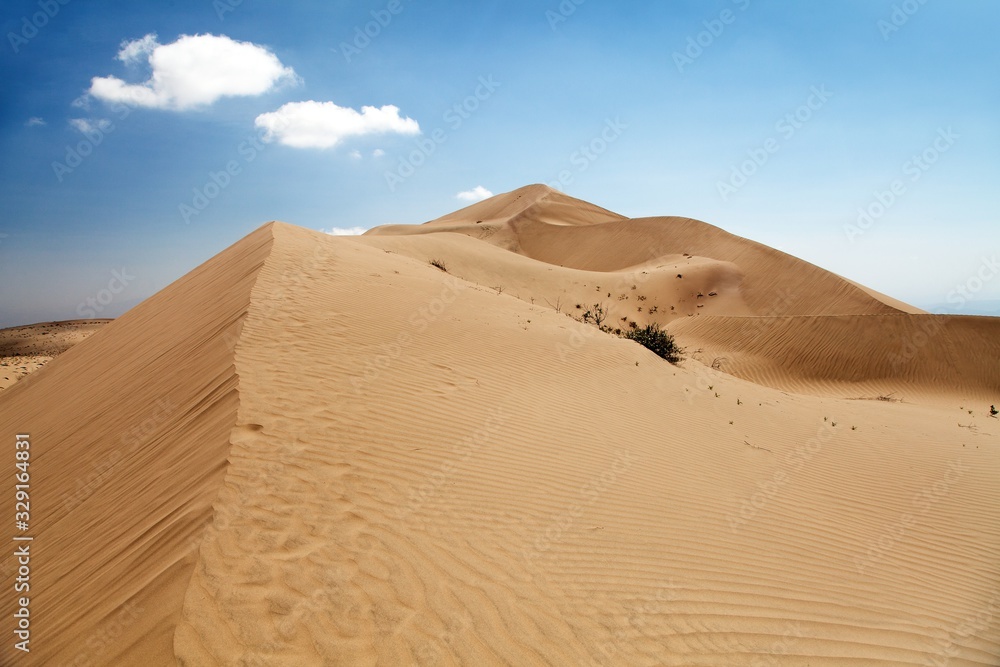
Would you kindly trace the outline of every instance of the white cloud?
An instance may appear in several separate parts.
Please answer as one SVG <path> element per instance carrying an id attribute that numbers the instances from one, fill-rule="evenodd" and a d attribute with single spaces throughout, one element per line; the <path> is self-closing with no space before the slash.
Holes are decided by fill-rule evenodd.
<path id="1" fill-rule="evenodd" d="M 43 126 L 47 124 L 43 118 L 39 117 L 31 117 L 26 121 L 25 125 L 28 127 Z"/>
<path id="2" fill-rule="evenodd" d="M 116 58 L 127 63 L 136 63 L 146 58 L 152 70 L 149 80 L 139 84 L 130 84 L 114 76 L 92 78 L 89 94 L 101 100 L 145 107 L 181 110 L 208 105 L 223 97 L 260 95 L 271 90 L 280 83 L 297 80 L 294 71 L 286 66 L 267 48 L 248 42 L 235 41 L 224 35 L 183 35 L 175 42 L 164 45 L 157 43 L 154 33 L 123 44 Z"/>
<path id="3" fill-rule="evenodd" d="M 468 201 L 480 201 L 495 196 L 492 192 L 480 185 L 468 191 L 459 192 L 456 196 L 457 199 Z"/>
<path id="4" fill-rule="evenodd" d="M 412 135 L 420 133 L 419 124 L 413 119 L 400 117 L 398 107 L 390 105 L 380 107 L 364 106 L 360 113 L 352 108 L 341 107 L 332 102 L 320 102 L 311 100 L 285 104 L 276 111 L 262 114 L 255 119 L 255 126 L 266 130 L 265 140 L 270 141 L 276 139 L 282 144 L 298 148 L 329 148 L 335 146 L 347 137 L 375 134 L 394 133 Z"/>
<path id="5" fill-rule="evenodd" d="M 122 42 L 120 50 L 116 57 L 119 60 L 127 64 L 132 64 L 137 63 L 151 54 L 158 45 L 156 33 L 150 33 L 139 39 L 135 40 Z"/>
<path id="6" fill-rule="evenodd" d="M 382 157 L 385 155 L 385 151 L 381 149 L 375 149 L 373 152 L 373 157 L 377 158 Z"/>
<path id="7" fill-rule="evenodd" d="M 362 158 L 362 154 L 358 150 L 354 150 L 349 154 L 351 158 L 356 159 L 360 159 Z"/>
<path id="8" fill-rule="evenodd" d="M 79 118 L 69 120 L 69 124 L 78 131 L 84 134 L 92 134 L 106 131 L 111 126 L 111 122 L 106 119 L 100 119 L 94 120 Z"/>
<path id="9" fill-rule="evenodd" d="M 347 236 L 360 235 L 369 230 L 363 227 L 337 228 L 335 227 L 330 229 L 321 229 L 320 231 L 327 234 L 335 236 Z"/>

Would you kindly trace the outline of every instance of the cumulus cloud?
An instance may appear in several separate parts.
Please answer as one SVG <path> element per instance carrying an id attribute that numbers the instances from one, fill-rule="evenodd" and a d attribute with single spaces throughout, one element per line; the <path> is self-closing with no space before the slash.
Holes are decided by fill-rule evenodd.
<path id="1" fill-rule="evenodd" d="M 362 154 L 358 150 L 354 150 L 350 152 L 350 157 L 354 159 L 360 159 L 362 158 Z"/>
<path id="2" fill-rule="evenodd" d="M 400 116 L 398 107 L 390 105 L 380 107 L 364 106 L 360 113 L 352 108 L 341 107 L 330 101 L 322 102 L 310 100 L 285 104 L 276 111 L 262 114 L 255 119 L 255 125 L 265 130 L 265 141 L 276 140 L 285 145 L 298 148 L 329 148 L 337 145 L 346 138 L 365 135 L 394 133 L 408 135 L 420 134 L 419 124 L 413 119 Z"/>
<path id="3" fill-rule="evenodd" d="M 43 118 L 39 117 L 31 117 L 26 121 L 25 125 L 28 127 L 43 126 L 47 124 Z"/>
<path id="4" fill-rule="evenodd" d="M 111 122 L 106 119 L 100 119 L 94 120 L 81 118 L 69 119 L 69 124 L 75 129 L 84 134 L 92 134 L 106 131 L 111 127 Z"/>
<path id="5" fill-rule="evenodd" d="M 482 201 L 495 195 L 492 192 L 480 185 L 468 191 L 459 192 L 456 196 L 457 199 L 467 201 Z"/>
<path id="6" fill-rule="evenodd" d="M 266 48 L 249 42 L 238 42 L 224 35 L 184 35 L 171 44 L 159 44 L 154 33 L 139 39 L 123 43 L 116 58 L 128 64 L 147 61 L 152 71 L 149 80 L 136 84 L 128 83 L 114 76 L 92 78 L 89 95 L 104 101 L 153 108 L 181 110 L 210 105 L 222 97 L 255 96 L 269 91 L 281 83 L 297 80 L 293 69 L 284 66 L 274 54 Z"/>
<path id="7" fill-rule="evenodd" d="M 139 39 L 130 41 L 123 41 L 121 45 L 120 50 L 116 57 L 119 60 L 127 64 L 134 64 L 139 62 L 148 57 L 155 49 L 159 45 L 156 33 L 150 33 Z"/>
<path id="8" fill-rule="evenodd" d="M 385 151 L 381 149 L 375 149 L 373 152 L 373 157 L 377 158 L 382 157 L 385 155 Z"/>
<path id="9" fill-rule="evenodd" d="M 367 231 L 368 228 L 360 227 L 339 228 L 335 227 L 330 229 L 321 229 L 322 232 L 334 236 L 347 236 L 360 235 Z"/>

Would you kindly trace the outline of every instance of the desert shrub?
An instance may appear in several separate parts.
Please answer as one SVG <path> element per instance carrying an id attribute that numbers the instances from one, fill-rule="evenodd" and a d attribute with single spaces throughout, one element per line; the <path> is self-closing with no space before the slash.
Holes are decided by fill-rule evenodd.
<path id="1" fill-rule="evenodd" d="M 593 323 L 603 330 L 603 322 L 607 319 L 608 311 L 606 307 L 600 304 L 595 304 L 592 308 L 587 310 L 582 317 L 582 321 L 586 323 Z"/>
<path id="2" fill-rule="evenodd" d="M 675 363 L 680 360 L 680 349 L 671 335 L 662 330 L 658 323 L 653 323 L 641 328 L 634 328 L 624 333 L 624 337 L 637 342 L 669 362 Z"/>
<path id="3" fill-rule="evenodd" d="M 447 273 L 447 269 L 445 264 L 442 260 L 434 259 L 429 262 L 431 266 L 433 266 Z"/>

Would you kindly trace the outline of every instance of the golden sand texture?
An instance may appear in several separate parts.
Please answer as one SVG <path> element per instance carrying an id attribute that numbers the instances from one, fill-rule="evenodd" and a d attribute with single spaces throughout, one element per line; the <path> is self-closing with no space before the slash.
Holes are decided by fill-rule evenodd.
<path id="1" fill-rule="evenodd" d="M 996 327 L 989 318 L 951 318 L 901 367 L 889 357 L 929 317 L 788 256 L 693 221 L 661 219 L 630 221 L 582 202 L 568 225 L 550 220 L 574 201 L 534 185 L 418 228 L 342 238 L 271 222 L 0 396 L 0 438 L 31 430 L 37 478 L 37 588 L 37 664 L 67 664 L 83 653 L 95 664 L 270 665 L 927 665 L 986 666 L 1000 664 L 1000 422 L 988 416 L 986 401 L 996 390 Z M 676 367 L 637 344 L 566 317 L 595 302 L 613 304 L 614 316 L 664 323 L 690 350 Z M 154 425 L 81 503 L 66 502 L 75 482 L 123 444 L 119 436 L 145 421 Z M 97 649 L 87 645 L 103 628 L 116 628 Z M 157 400 L 169 400 L 169 413 L 157 418 Z M 768 313 L 775 298 L 788 312 Z"/>

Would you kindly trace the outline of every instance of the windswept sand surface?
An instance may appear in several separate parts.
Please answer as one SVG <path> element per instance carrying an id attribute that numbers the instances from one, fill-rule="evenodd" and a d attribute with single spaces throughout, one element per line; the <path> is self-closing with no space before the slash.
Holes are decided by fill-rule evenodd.
<path id="1" fill-rule="evenodd" d="M 998 665 L 1000 656 L 1000 423 L 985 412 L 1000 399 L 996 319 L 948 318 L 928 334 L 928 316 L 794 258 L 688 219 L 631 220 L 533 185 L 419 227 L 382 228 L 362 237 L 332 237 L 277 222 L 267 225 L 0 395 L 0 438 L 31 432 L 33 459 L 33 642 L 30 660 L 0 646 L 2 664 L 365 665 Z M 635 344 L 569 318 L 595 302 L 609 305 L 611 321 L 661 322 L 691 350 L 677 367 Z M 902 363 L 892 358 L 908 339 L 922 341 Z M 6 591 L 15 577 L 10 556 L 3 560 Z M 0 613 L 11 619 L 14 600 L 5 595 Z M 891 394 L 903 401 L 853 400 Z"/>

